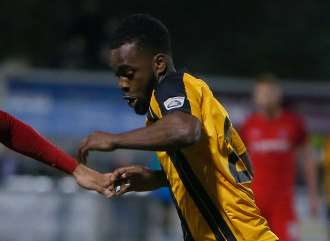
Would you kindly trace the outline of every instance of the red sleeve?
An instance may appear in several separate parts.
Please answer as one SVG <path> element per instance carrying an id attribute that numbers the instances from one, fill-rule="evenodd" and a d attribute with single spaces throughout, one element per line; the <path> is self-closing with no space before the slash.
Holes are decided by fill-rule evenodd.
<path id="1" fill-rule="evenodd" d="M 76 160 L 58 148 L 53 144 L 34 130 L 33 128 L 22 122 L 5 112 L 0 111 L 0 142 L 7 146 L 9 148 L 24 155 L 28 156 L 39 161 L 46 163 L 49 165 L 71 174 L 78 164 Z"/>

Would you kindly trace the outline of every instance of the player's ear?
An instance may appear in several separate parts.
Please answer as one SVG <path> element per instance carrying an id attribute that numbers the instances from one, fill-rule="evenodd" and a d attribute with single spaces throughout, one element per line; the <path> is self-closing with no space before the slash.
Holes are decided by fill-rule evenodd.
<path id="1" fill-rule="evenodd" d="M 156 54 L 153 59 L 153 66 L 154 72 L 155 74 L 158 78 L 166 73 L 167 65 L 166 58 L 165 54 L 159 53 L 160 54 Z"/>

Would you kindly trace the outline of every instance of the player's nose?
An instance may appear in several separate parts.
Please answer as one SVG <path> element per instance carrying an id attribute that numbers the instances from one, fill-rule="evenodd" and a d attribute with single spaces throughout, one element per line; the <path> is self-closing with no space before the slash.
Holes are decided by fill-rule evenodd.
<path id="1" fill-rule="evenodd" d="M 119 86 L 121 90 L 125 93 L 127 93 L 129 90 L 129 85 L 128 81 L 124 78 L 119 78 Z"/>

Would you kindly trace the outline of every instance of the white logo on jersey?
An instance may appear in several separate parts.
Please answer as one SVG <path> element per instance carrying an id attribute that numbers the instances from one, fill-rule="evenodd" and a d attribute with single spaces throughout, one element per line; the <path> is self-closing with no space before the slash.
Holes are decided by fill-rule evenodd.
<path id="1" fill-rule="evenodd" d="M 290 149 L 290 145 L 288 141 L 284 139 L 262 139 L 264 140 L 259 140 L 252 143 L 251 149 L 254 151 L 261 152 L 286 152 Z"/>
<path id="2" fill-rule="evenodd" d="M 168 98 L 164 103 L 164 107 L 165 105 L 166 110 L 169 110 L 182 107 L 184 105 L 185 97 L 170 97 L 172 98 Z"/>

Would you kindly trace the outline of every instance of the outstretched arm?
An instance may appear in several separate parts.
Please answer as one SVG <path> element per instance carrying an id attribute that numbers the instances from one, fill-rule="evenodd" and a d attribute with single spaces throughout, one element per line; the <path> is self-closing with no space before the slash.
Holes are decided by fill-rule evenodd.
<path id="1" fill-rule="evenodd" d="M 317 214 L 318 210 L 319 202 L 318 203 L 317 184 L 317 170 L 314 155 L 313 155 L 311 146 L 307 142 L 300 147 L 301 153 L 303 157 L 304 164 L 303 166 L 308 193 L 309 202 L 311 215 L 315 216 Z"/>
<path id="2" fill-rule="evenodd" d="M 57 168 L 65 172 L 73 175 L 79 185 L 87 189 L 95 190 L 108 196 L 109 192 L 107 188 L 110 182 L 110 175 L 103 175 L 83 165 L 78 163 L 75 159 L 68 155 L 53 144 L 28 125 L 5 112 L 0 111 L 0 142 L 7 146 L 9 148 L 17 152 Z"/>
<path id="3" fill-rule="evenodd" d="M 0 142 L 7 146 L 9 148 L 15 151 L 32 158 L 42 162 L 46 163 L 51 166 L 56 167 L 61 170 L 71 174 L 78 165 L 77 161 L 68 155 L 51 143 L 45 138 L 42 136 L 30 126 L 26 124 L 5 112 L 0 111 Z"/>
<path id="4" fill-rule="evenodd" d="M 104 132 L 96 132 L 90 135 L 82 141 L 78 155 L 81 160 L 85 162 L 89 151 L 93 150 L 104 151 L 111 151 L 115 149 L 133 149 L 157 151 L 170 151 L 191 145 L 199 141 L 201 134 L 201 125 L 199 120 L 195 117 L 189 114 L 178 111 L 175 111 L 165 116 L 150 126 L 119 134 L 108 133 Z"/>

